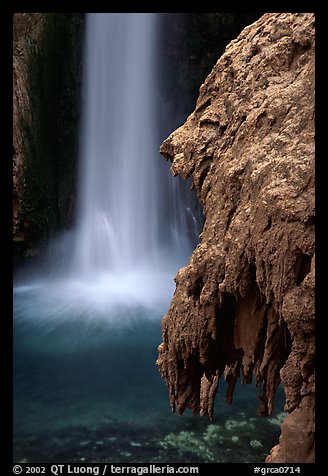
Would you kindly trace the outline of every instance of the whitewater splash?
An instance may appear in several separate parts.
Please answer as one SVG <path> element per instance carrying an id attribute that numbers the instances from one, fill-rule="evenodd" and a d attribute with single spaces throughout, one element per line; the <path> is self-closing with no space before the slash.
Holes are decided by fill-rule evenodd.
<path id="1" fill-rule="evenodd" d="M 91 14 L 87 16 L 85 78 L 82 131 L 81 136 L 81 167 L 78 226 L 74 270 L 88 276 L 95 271 L 118 271 L 130 269 L 141 263 L 156 264 L 159 237 L 158 232 L 159 209 L 158 170 L 157 164 L 155 107 L 154 98 L 156 27 L 156 14 Z"/>
<path id="2" fill-rule="evenodd" d="M 30 292 L 39 307 L 48 304 L 53 315 L 65 315 L 65 310 L 73 307 L 81 313 L 94 309 L 105 314 L 109 306 L 120 304 L 167 306 L 174 289 L 173 275 L 185 262 L 197 242 L 199 229 L 192 207 L 191 193 L 187 199 L 186 184 L 171 176 L 168 165 L 159 154 L 159 135 L 157 119 L 160 113 L 158 99 L 160 92 L 156 75 L 158 13 L 94 13 L 86 15 L 86 29 L 82 100 L 82 122 L 80 136 L 80 166 L 76 229 L 61 240 L 61 245 L 55 244 L 56 252 L 50 247 L 52 255 L 46 277 L 35 276 L 29 283 L 21 283 L 15 287 L 16 296 L 21 296 L 23 292 Z"/>

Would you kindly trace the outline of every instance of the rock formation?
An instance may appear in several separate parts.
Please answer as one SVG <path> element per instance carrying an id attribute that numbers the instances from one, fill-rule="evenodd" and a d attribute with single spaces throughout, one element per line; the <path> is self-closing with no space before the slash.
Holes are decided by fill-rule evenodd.
<path id="1" fill-rule="evenodd" d="M 23 173 L 24 167 L 24 160 L 26 148 L 26 132 L 27 128 L 31 127 L 32 120 L 31 111 L 31 98 L 29 92 L 29 68 L 32 46 L 38 43 L 44 22 L 45 14 L 37 13 L 15 13 L 13 20 L 13 233 L 16 240 L 22 239 L 28 225 L 24 220 L 22 216 L 22 191 L 24 187 Z"/>
<path id="2" fill-rule="evenodd" d="M 279 444 L 271 450 L 266 462 L 314 462 L 314 145 L 314 13 L 268 13 L 242 31 L 238 38 L 230 43 L 201 88 L 195 109 L 184 125 L 171 134 L 161 146 L 161 154 L 172 162 L 172 173 L 186 178 L 192 176 L 193 186 L 204 209 L 205 221 L 199 244 L 193 253 L 187 266 L 179 270 L 175 278 L 176 290 L 170 306 L 162 322 L 163 341 L 159 347 L 158 367 L 167 384 L 172 408 L 182 414 L 186 407 L 212 418 L 215 395 L 222 377 L 228 382 L 227 402 L 232 403 L 234 387 L 239 376 L 246 385 L 255 377 L 259 390 L 259 414 L 271 414 L 276 390 L 281 381 L 286 395 L 285 409 L 288 415 L 283 422 Z"/>
<path id="3" fill-rule="evenodd" d="M 41 243 L 46 241 L 53 232 L 69 225 L 74 199 L 75 168 L 77 152 L 78 109 L 80 70 L 80 52 L 82 37 L 82 17 L 80 13 L 15 13 L 13 20 L 13 195 L 14 201 L 13 216 L 14 255 L 34 254 Z"/>

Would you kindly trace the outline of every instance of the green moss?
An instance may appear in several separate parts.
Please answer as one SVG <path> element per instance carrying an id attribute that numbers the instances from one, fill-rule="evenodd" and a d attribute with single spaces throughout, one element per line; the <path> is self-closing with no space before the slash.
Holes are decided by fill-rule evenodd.
<path id="1" fill-rule="evenodd" d="M 48 13 L 45 18 L 40 38 L 36 45 L 26 37 L 26 45 L 30 52 L 28 68 L 28 87 L 31 109 L 31 122 L 23 124 L 25 140 L 25 157 L 23 178 L 21 186 L 24 219 L 30 231 L 29 242 L 44 242 L 55 230 L 67 226 L 69 219 L 69 211 L 74 191 L 76 168 L 79 112 L 80 70 L 80 56 L 82 37 L 83 15 L 76 13 Z"/>

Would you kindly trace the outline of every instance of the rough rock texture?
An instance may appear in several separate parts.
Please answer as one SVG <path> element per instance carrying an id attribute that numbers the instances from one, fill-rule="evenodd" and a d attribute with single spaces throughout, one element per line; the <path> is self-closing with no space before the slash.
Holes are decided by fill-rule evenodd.
<path id="1" fill-rule="evenodd" d="M 15 13 L 13 21 L 13 175 L 14 200 L 13 235 L 15 256 L 26 256 L 40 251 L 40 247 L 58 230 L 70 226 L 74 200 L 74 192 L 77 150 L 77 137 L 79 113 L 80 59 L 83 19 L 83 13 Z"/>
<path id="2" fill-rule="evenodd" d="M 227 401 L 231 403 L 237 377 L 249 384 L 254 374 L 259 390 L 259 414 L 271 414 L 276 388 L 282 382 L 286 397 L 285 409 L 289 414 L 284 420 L 279 444 L 271 450 L 266 462 L 314 462 L 314 169 L 314 15 L 310 13 L 269 13 L 244 29 L 237 39 L 230 43 L 201 88 L 195 109 L 184 125 L 171 134 L 161 146 L 161 153 L 172 162 L 172 173 L 186 178 L 192 175 L 193 185 L 204 208 L 205 220 L 200 243 L 193 253 L 187 266 L 179 270 L 176 276 L 176 290 L 169 309 L 162 322 L 163 341 L 159 347 L 158 367 L 167 384 L 172 408 L 181 414 L 187 406 L 195 412 L 212 417 L 215 396 L 221 376 L 228 382 Z"/>
<path id="3" fill-rule="evenodd" d="M 15 13 L 13 19 L 13 233 L 17 240 L 23 237 L 25 227 L 29 225 L 25 223 L 21 214 L 22 206 L 22 189 L 25 185 L 22 182 L 24 163 L 26 136 L 26 129 L 31 126 L 32 119 L 31 114 L 31 100 L 28 89 L 29 63 L 32 52 L 32 45 L 37 45 L 41 33 L 45 17 L 44 13 Z"/>

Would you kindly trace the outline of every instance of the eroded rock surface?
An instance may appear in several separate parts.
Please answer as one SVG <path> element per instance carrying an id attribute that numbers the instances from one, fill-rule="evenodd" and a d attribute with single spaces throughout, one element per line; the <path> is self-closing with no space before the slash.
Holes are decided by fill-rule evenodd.
<path id="1" fill-rule="evenodd" d="M 221 378 L 228 382 L 227 401 L 232 402 L 234 386 L 239 376 L 244 383 L 250 383 L 253 374 L 259 387 L 259 414 L 271 414 L 276 388 L 282 382 L 286 397 L 285 409 L 289 414 L 283 422 L 279 444 L 271 450 L 266 462 L 314 462 L 314 136 L 314 15 L 310 13 L 268 13 L 242 31 L 238 38 L 230 43 L 201 88 L 195 109 L 184 125 L 171 134 L 161 146 L 161 153 L 172 162 L 172 173 L 186 178 L 190 176 L 204 210 L 205 220 L 200 243 L 193 253 L 187 266 L 179 270 L 176 276 L 176 290 L 169 309 L 162 322 L 163 341 L 159 348 L 158 367 L 167 384 L 172 408 L 182 414 L 186 407 L 212 418 L 215 395 Z"/>
<path id="2" fill-rule="evenodd" d="M 79 108 L 78 104 L 80 81 L 80 50 L 82 38 L 83 14 L 77 13 L 15 13 L 13 19 L 13 186 L 13 240 L 15 258 L 24 257 L 40 253 L 42 247 L 57 230 L 69 227 L 72 222 L 74 204 Z"/>
<path id="3" fill-rule="evenodd" d="M 21 214 L 22 206 L 22 190 L 25 186 L 22 178 L 23 174 L 25 151 L 26 150 L 27 130 L 31 125 L 32 121 L 31 110 L 31 100 L 28 89 L 29 64 L 31 56 L 31 52 L 39 40 L 45 17 L 44 13 L 15 13 L 13 17 L 13 233 L 17 240 L 24 235 L 26 224 Z"/>

